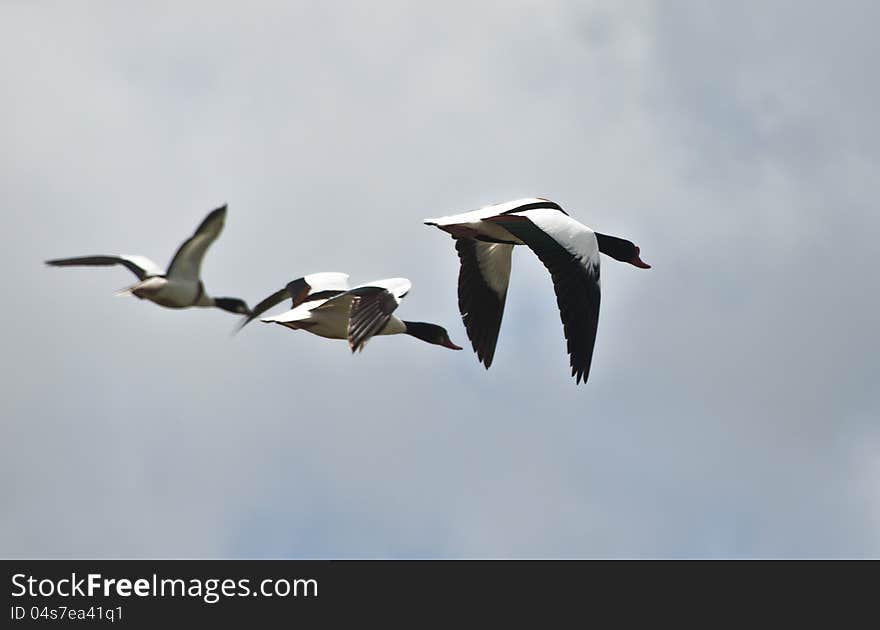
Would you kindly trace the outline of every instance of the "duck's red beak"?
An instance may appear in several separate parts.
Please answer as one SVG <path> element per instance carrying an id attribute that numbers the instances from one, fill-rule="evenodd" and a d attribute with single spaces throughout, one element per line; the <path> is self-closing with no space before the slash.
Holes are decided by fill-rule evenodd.
<path id="1" fill-rule="evenodd" d="M 651 265 L 648 264 L 641 260 L 640 255 L 640 248 L 636 247 L 635 254 L 633 258 L 630 262 L 633 266 L 644 269 L 650 269 Z"/>
<path id="2" fill-rule="evenodd" d="M 447 348 L 455 350 L 462 350 L 462 347 L 455 345 L 451 340 L 447 339 L 444 343 L 440 344 Z"/>

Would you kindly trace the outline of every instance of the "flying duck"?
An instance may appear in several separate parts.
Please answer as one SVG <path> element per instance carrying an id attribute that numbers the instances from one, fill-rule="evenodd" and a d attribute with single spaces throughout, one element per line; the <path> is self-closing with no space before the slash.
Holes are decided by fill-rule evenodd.
<path id="1" fill-rule="evenodd" d="M 369 339 L 376 335 L 407 334 L 429 343 L 456 350 L 462 349 L 450 340 L 446 329 L 434 324 L 401 320 L 392 315 L 412 286 L 407 278 L 392 278 L 374 281 L 349 289 L 347 273 L 324 272 L 307 275 L 291 282 L 259 303 L 242 323 L 241 327 L 288 298 L 292 300 L 291 309 L 279 315 L 261 319 L 262 322 L 279 324 L 295 330 L 303 330 L 319 336 L 335 339 L 347 339 L 352 353 L 362 351 Z"/>
<path id="2" fill-rule="evenodd" d="M 461 265 L 458 283 L 459 310 L 478 360 L 488 369 L 492 363 L 504 309 L 511 267 L 513 245 L 526 245 L 535 253 L 551 274 L 566 339 L 572 374 L 578 384 L 588 379 L 597 329 L 600 301 L 600 252 L 643 269 L 651 268 L 641 260 L 639 247 L 627 240 L 598 233 L 570 217 L 557 203 L 541 198 L 526 198 L 488 206 L 470 212 L 424 220 L 425 224 L 435 226 L 453 236 Z"/>
<path id="3" fill-rule="evenodd" d="M 45 264 L 52 266 L 103 266 L 122 265 L 136 275 L 139 281 L 116 294 L 121 295 L 130 294 L 168 308 L 215 307 L 238 314 L 246 315 L 251 312 L 244 300 L 227 297 L 212 297 L 207 294 L 200 278 L 201 264 L 208 248 L 222 232 L 228 207 L 224 205 L 209 213 L 190 238 L 181 244 L 165 272 L 147 257 L 134 255 L 101 255 L 49 260 Z"/>

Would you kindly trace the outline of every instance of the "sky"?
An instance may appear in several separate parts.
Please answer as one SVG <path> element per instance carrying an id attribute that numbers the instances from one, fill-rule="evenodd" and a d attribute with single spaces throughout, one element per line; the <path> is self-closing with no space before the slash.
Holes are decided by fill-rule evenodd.
<path id="1" fill-rule="evenodd" d="M 880 88 L 873 78 L 880 49 L 877 3 L 512 0 L 508 2 L 237 2 L 74 3 L 0 1 L 0 180 L 5 304 L 0 331 L 0 557 L 17 558 L 880 558 L 880 395 L 877 390 L 880 308 L 875 271 L 880 222 Z M 202 274 L 208 291 L 256 302 L 294 278 L 318 271 L 346 271 L 354 283 L 404 275 L 414 284 L 397 315 L 444 325 L 458 345 L 469 346 L 456 306 L 457 258 L 450 238 L 420 220 L 530 195 L 553 199 L 585 225 L 638 243 L 649 272 L 603 258 L 601 315 L 589 383 L 574 385 L 549 275 L 529 250 L 517 248 L 495 363 L 487 372 L 469 349 L 454 352 L 404 336 L 374 339 L 357 357 L 343 343 L 256 322 L 234 337 L 235 316 L 216 309 L 170 310 L 113 293 L 133 281 L 126 269 L 54 269 L 42 265 L 47 258 L 103 253 L 143 254 L 164 266 L 209 210 L 228 202 L 227 226 L 206 256 Z"/>

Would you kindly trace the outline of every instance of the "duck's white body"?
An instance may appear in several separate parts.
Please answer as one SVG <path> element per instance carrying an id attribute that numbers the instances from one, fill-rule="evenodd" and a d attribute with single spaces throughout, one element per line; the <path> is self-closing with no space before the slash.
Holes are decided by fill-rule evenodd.
<path id="1" fill-rule="evenodd" d="M 164 307 L 170 308 L 205 307 L 214 306 L 214 300 L 206 294 L 201 283 L 183 279 L 172 279 L 162 276 L 153 276 L 139 282 L 117 293 L 123 295 L 131 294 L 141 299 L 145 299 Z"/>
<path id="2" fill-rule="evenodd" d="M 347 339 L 352 299 L 351 295 L 346 294 L 338 298 L 319 300 L 307 303 L 280 315 L 260 320 L 267 323 L 277 323 L 293 329 L 303 329 L 313 334 L 327 338 L 336 339 Z M 402 334 L 406 332 L 406 327 L 402 320 L 392 315 L 385 326 L 373 335 Z"/>

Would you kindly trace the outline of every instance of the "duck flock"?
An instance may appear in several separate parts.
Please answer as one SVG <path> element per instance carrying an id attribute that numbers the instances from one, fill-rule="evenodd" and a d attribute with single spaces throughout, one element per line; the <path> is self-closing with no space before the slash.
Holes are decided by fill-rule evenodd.
<path id="1" fill-rule="evenodd" d="M 628 240 L 599 233 L 571 218 L 557 203 L 541 198 L 526 198 L 485 206 L 475 211 L 424 220 L 424 224 L 437 227 L 453 237 L 460 262 L 458 282 L 458 306 L 467 333 L 479 361 L 488 369 L 492 364 L 504 310 L 514 245 L 524 245 L 531 249 L 551 274 L 568 349 L 572 374 L 577 384 L 588 380 L 596 336 L 600 302 L 600 253 L 642 269 L 651 268 L 640 259 L 640 248 Z M 402 320 L 393 315 L 412 286 L 407 278 L 387 278 L 350 287 L 348 274 L 335 272 L 314 273 L 294 280 L 251 308 L 240 298 L 210 296 L 201 279 L 201 264 L 208 249 L 221 233 L 227 213 L 226 204 L 209 213 L 192 236 L 181 244 L 165 271 L 148 258 L 137 255 L 97 255 L 47 260 L 49 266 L 126 266 L 139 281 L 118 293 L 144 299 L 168 308 L 215 307 L 243 316 L 239 329 L 255 319 L 333 339 L 346 339 L 352 352 L 359 352 L 374 335 L 407 334 L 429 343 L 455 350 L 463 349 L 452 342 L 446 330 L 437 324 Z M 289 299 L 292 303 L 288 311 L 270 317 L 260 318 L 267 311 Z"/>

